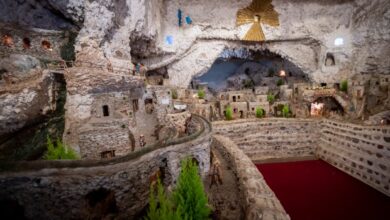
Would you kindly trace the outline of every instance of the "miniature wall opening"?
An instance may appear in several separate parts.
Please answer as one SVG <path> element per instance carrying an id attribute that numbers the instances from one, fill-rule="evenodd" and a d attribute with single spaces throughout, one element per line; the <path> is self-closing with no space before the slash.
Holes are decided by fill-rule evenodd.
<path id="1" fill-rule="evenodd" d="M 138 99 L 134 99 L 132 100 L 133 112 L 137 112 L 139 110 Z"/>
<path id="2" fill-rule="evenodd" d="M 109 110 L 109 106 L 107 105 L 103 105 L 102 108 L 103 115 L 104 117 L 108 117 L 110 115 Z"/>
<path id="3" fill-rule="evenodd" d="M 49 41 L 45 40 L 44 39 L 41 43 L 41 45 L 43 49 L 51 51 L 52 49 L 51 43 Z"/>
<path id="4" fill-rule="evenodd" d="M 234 50 L 225 49 L 215 61 L 207 72 L 193 78 L 190 86 L 194 89 L 197 89 L 201 87 L 207 87 L 212 92 L 218 92 L 230 90 L 234 90 L 253 89 L 258 86 L 262 86 L 277 87 L 277 82 L 283 79 L 283 82 L 290 84 L 308 81 L 308 77 L 301 69 L 291 62 L 278 54 L 265 50 L 257 51 L 244 49 Z M 239 101 L 238 97 L 235 97 L 233 101 Z"/>
<path id="5" fill-rule="evenodd" d="M 13 46 L 13 39 L 11 35 L 7 34 L 6 34 L 4 35 L 3 35 L 2 39 L 2 43 L 4 46 L 8 46 L 9 47 Z"/>
<path id="6" fill-rule="evenodd" d="M 144 103 L 145 105 L 145 110 L 147 114 L 149 114 L 153 113 L 154 110 L 153 99 L 145 99 Z"/>
<path id="7" fill-rule="evenodd" d="M 164 79 L 168 79 L 169 77 L 166 66 L 158 69 L 149 71 L 145 74 L 148 84 L 153 85 L 164 85 Z"/>
<path id="8" fill-rule="evenodd" d="M 89 215 L 89 219 L 105 219 L 105 217 L 118 212 L 118 210 L 115 197 L 115 193 L 114 191 L 103 188 L 99 188 L 99 189 L 91 191 L 85 196 L 86 206 L 86 211 L 87 209 Z"/>
<path id="9" fill-rule="evenodd" d="M 23 48 L 26 49 L 30 49 L 31 47 L 31 40 L 28 38 L 23 38 Z"/>
<path id="10" fill-rule="evenodd" d="M 100 153 L 101 159 L 109 159 L 115 157 L 115 150 L 108 150 L 110 151 L 105 151 Z"/>
<path id="11" fill-rule="evenodd" d="M 325 62 L 325 66 L 335 66 L 335 59 L 333 54 L 329 53 L 327 53 L 326 56 Z"/>
<path id="12" fill-rule="evenodd" d="M 330 117 L 334 115 L 340 115 L 340 116 L 344 115 L 344 110 L 341 104 L 333 97 L 319 97 L 312 103 L 311 104 L 310 115 L 314 117 L 318 116 L 323 117 Z"/>

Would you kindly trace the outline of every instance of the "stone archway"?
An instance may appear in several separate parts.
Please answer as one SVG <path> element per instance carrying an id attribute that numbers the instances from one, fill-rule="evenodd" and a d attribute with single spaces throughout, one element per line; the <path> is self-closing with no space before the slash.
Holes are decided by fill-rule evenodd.
<path id="1" fill-rule="evenodd" d="M 343 115 L 345 114 L 345 110 L 344 108 L 336 98 L 332 96 L 322 96 L 324 97 L 319 97 L 314 100 L 313 103 L 323 103 L 323 111 L 322 115 L 324 116 L 328 116 L 335 113 L 342 116 Z"/>
<path id="2" fill-rule="evenodd" d="M 160 68 L 166 65 L 171 85 L 182 87 L 189 87 L 192 78 L 202 75 L 210 68 L 215 60 L 219 58 L 225 58 L 225 55 L 237 54 L 241 57 L 246 58 L 245 50 L 258 50 L 256 51 L 266 50 L 279 55 L 285 59 L 293 63 L 305 73 L 312 73 L 318 70 L 320 57 L 320 45 L 317 40 L 309 38 L 304 39 L 290 40 L 283 41 L 265 42 L 261 44 L 248 44 L 241 41 L 213 40 L 199 39 L 182 53 L 175 56 L 164 59 L 159 63 L 154 63 L 149 66 L 153 69 Z M 308 78 L 312 78 L 312 75 L 308 75 Z M 301 55 L 305 53 L 305 57 Z"/>

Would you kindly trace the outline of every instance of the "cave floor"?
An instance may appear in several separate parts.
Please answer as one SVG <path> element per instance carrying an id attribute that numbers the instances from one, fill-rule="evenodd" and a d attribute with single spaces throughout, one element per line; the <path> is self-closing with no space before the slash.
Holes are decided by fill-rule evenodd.
<path id="1" fill-rule="evenodd" d="M 344 173 L 336 168 L 321 160 L 313 160 L 311 161 L 305 161 L 281 163 L 259 164 L 256 165 L 264 177 L 267 183 L 275 193 L 292 220 L 327 220 L 331 219 L 336 220 L 367 220 L 371 219 L 380 220 L 390 219 L 390 198 L 356 179 Z"/>

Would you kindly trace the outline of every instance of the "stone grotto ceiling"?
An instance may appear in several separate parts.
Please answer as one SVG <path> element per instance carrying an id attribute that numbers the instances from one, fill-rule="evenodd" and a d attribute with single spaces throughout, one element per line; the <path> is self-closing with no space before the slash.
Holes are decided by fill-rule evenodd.
<path id="1" fill-rule="evenodd" d="M 273 5 L 271 4 L 272 0 L 254 0 L 249 7 L 239 10 L 237 14 L 237 21 L 236 23 L 238 26 L 246 24 L 252 24 L 252 26 L 246 34 L 243 40 L 250 41 L 265 41 L 265 36 L 260 23 L 263 23 L 272 26 L 279 26 L 279 22 L 278 13 L 274 9 Z"/>
<path id="2" fill-rule="evenodd" d="M 44 29 L 55 30 L 61 30 L 78 29 L 83 25 L 84 7 L 83 9 L 84 1 L 74 0 L 0 0 L 0 23 L 10 24 L 20 26 L 25 26 Z"/>
<path id="3" fill-rule="evenodd" d="M 231 50 L 225 49 L 215 61 L 211 67 L 203 74 L 193 78 L 192 84 L 194 87 L 198 83 L 207 83 L 208 87 L 213 91 L 220 91 L 232 89 L 236 90 L 245 89 L 251 89 L 255 86 L 268 86 L 271 88 L 277 87 L 278 82 L 281 79 L 280 74 L 283 72 L 288 78 L 289 79 L 287 83 L 296 83 L 309 81 L 308 73 L 307 75 L 298 67 L 295 64 L 275 53 L 265 50 L 258 51 L 242 49 L 236 50 Z"/>

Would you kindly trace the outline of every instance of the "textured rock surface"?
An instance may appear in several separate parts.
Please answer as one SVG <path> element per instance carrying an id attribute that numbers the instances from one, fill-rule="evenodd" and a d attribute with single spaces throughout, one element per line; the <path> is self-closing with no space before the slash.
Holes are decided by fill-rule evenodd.
<path id="1" fill-rule="evenodd" d="M 76 22 L 81 22 L 83 16 L 82 7 L 83 1 L 71 0 L 17 0 L 18 1 L 0 0 L 0 22 L 20 25 L 53 30 L 74 28 L 72 20 Z"/>

